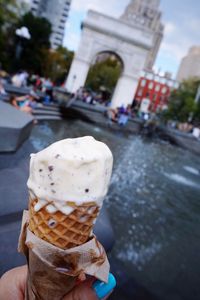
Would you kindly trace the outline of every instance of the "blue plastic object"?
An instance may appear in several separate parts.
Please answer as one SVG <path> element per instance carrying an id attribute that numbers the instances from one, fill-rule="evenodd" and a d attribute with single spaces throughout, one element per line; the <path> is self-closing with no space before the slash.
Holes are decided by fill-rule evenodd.
<path id="1" fill-rule="evenodd" d="M 98 280 L 94 282 L 93 286 L 93 290 L 94 289 L 96 293 L 98 298 L 101 299 L 102 299 L 112 291 L 116 285 L 116 280 L 114 276 L 112 275 L 114 274 L 109 273 L 108 282 L 109 283 L 105 283 L 103 282 Z"/>

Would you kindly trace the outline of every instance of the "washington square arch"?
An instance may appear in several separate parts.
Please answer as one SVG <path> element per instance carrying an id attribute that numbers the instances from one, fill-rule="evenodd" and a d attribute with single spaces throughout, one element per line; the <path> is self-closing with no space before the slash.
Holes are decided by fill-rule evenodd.
<path id="1" fill-rule="evenodd" d="M 134 5 L 130 4 L 120 19 L 113 18 L 91 10 L 89 11 L 85 20 L 82 25 L 82 32 L 80 44 L 73 60 L 65 86 L 69 92 L 74 93 L 80 88 L 84 86 L 90 67 L 94 61 L 98 54 L 105 52 L 113 53 L 119 58 L 122 64 L 122 71 L 116 86 L 112 97 L 111 106 L 114 107 L 125 106 L 132 103 L 140 74 L 146 63 L 152 48 L 155 47 L 155 32 L 148 26 L 143 26 L 136 20 L 130 20 L 133 22 L 126 22 L 129 16 L 130 10 L 134 8 L 135 3 L 140 2 L 148 3 L 152 3 L 154 10 L 152 11 L 157 11 L 157 6 L 160 4 L 158 0 L 139 1 L 135 0 Z M 146 11 L 145 18 L 149 17 Z"/>

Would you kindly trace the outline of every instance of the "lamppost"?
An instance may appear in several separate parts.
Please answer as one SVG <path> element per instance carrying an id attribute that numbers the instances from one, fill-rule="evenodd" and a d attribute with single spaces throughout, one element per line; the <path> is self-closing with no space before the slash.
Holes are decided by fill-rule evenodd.
<path id="1" fill-rule="evenodd" d="M 16 47 L 16 59 L 19 60 L 21 56 L 22 48 L 22 43 L 23 39 L 30 40 L 31 36 L 27 27 L 23 26 L 23 27 L 16 29 L 15 34 L 16 32 L 16 34 L 19 38 L 19 40 Z"/>

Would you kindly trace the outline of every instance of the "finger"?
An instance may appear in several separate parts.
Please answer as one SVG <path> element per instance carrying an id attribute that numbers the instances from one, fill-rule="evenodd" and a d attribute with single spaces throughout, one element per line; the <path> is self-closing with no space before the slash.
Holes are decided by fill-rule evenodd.
<path id="1" fill-rule="evenodd" d="M 108 279 L 107 283 L 97 280 L 94 283 L 94 278 L 90 278 L 90 279 L 83 282 L 74 289 L 67 295 L 65 296 L 63 300 L 96 300 L 101 299 L 106 300 L 112 292 L 114 288 L 116 285 L 116 280 L 113 274 L 109 273 Z"/>
<path id="2" fill-rule="evenodd" d="M 98 300 L 98 299 L 95 292 L 92 288 L 92 281 L 90 280 L 86 280 L 77 286 L 68 294 L 62 299 L 65 300 Z"/>
<path id="3" fill-rule="evenodd" d="M 14 300 L 12 299 L 23 300 L 24 298 L 26 281 L 27 273 L 27 266 L 21 266 L 23 267 L 18 267 L 11 270 L 7 272 L 1 277 L 0 284 L 0 299 L 3 300 Z"/>
<path id="4" fill-rule="evenodd" d="M 16 279 L 16 284 L 19 290 L 24 296 L 25 292 L 25 288 L 26 286 L 27 276 L 28 270 L 27 265 L 25 265 L 23 266 L 15 269 L 18 269 L 16 270 L 17 274 Z"/>
<path id="5" fill-rule="evenodd" d="M 101 300 L 105 300 L 108 299 L 111 294 L 112 294 L 113 290 L 106 296 L 106 297 Z"/>
<path id="6" fill-rule="evenodd" d="M 113 274 L 111 273 L 109 273 L 108 277 L 108 281 L 107 283 L 97 280 L 94 282 L 93 287 L 99 299 L 107 299 L 111 292 L 112 292 L 116 285 L 116 280 Z"/>

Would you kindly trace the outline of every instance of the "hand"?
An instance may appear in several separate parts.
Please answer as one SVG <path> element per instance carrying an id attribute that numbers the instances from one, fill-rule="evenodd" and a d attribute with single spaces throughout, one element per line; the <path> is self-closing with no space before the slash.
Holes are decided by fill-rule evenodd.
<path id="1" fill-rule="evenodd" d="M 14 300 L 12 299 L 20 300 L 24 300 L 25 298 L 25 292 L 27 273 L 27 266 L 21 266 L 23 267 L 18 267 L 11 270 L 7 272 L 1 277 L 0 282 L 0 299 L 5 300 Z"/>
<path id="2" fill-rule="evenodd" d="M 3 300 L 24 300 L 25 298 L 25 292 L 27 273 L 27 266 L 21 266 L 23 267 L 18 267 L 11 270 L 7 272 L 1 277 L 0 284 L 0 299 Z M 92 288 L 92 281 L 90 280 L 86 280 L 77 286 L 68 294 L 62 299 L 65 300 L 98 300 L 96 294 Z M 108 299 L 109 295 L 104 298 L 104 300 Z"/>

